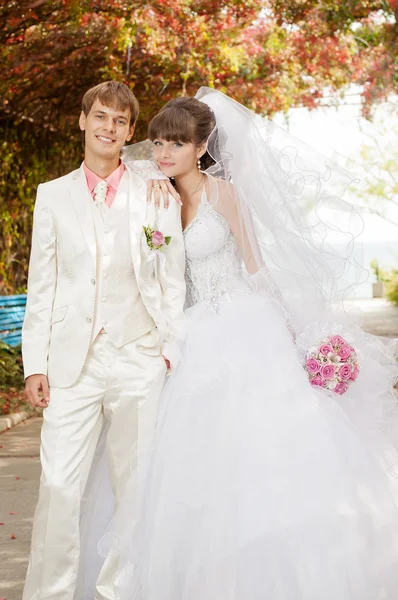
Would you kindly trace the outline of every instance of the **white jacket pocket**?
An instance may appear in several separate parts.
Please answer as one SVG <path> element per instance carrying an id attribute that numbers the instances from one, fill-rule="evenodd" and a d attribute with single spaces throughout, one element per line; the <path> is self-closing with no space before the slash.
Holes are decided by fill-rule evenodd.
<path id="1" fill-rule="evenodd" d="M 52 325 L 63 320 L 65 317 L 68 307 L 69 306 L 64 306 L 53 310 L 51 318 L 51 325 Z"/>

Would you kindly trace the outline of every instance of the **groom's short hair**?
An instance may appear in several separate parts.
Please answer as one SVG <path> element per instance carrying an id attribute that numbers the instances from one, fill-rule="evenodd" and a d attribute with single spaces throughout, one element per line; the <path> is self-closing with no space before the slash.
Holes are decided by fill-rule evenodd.
<path id="1" fill-rule="evenodd" d="M 136 123 L 139 113 L 139 104 L 137 99 L 134 94 L 126 84 L 111 80 L 103 82 L 88 90 L 84 95 L 82 101 L 82 110 L 87 117 L 94 103 L 97 99 L 104 105 L 119 110 L 130 109 L 130 126 Z"/>

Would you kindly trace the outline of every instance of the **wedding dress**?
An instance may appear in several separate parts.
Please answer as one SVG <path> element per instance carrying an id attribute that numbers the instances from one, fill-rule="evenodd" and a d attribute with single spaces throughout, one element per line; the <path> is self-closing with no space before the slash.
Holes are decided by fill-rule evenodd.
<path id="1" fill-rule="evenodd" d="M 256 251 L 249 220 L 237 235 L 244 207 L 228 212 L 222 202 L 225 185 L 209 173 L 197 214 L 185 231 L 188 327 L 181 345 L 183 361 L 167 382 L 160 400 L 158 422 L 150 454 L 140 469 L 97 548 L 100 555 L 118 553 L 120 600 L 395 600 L 398 587 L 398 523 L 396 401 L 390 390 L 397 368 L 383 344 L 348 322 L 321 310 L 316 294 L 310 295 L 302 277 L 303 290 L 282 286 L 290 274 L 297 276 L 298 268 L 281 267 L 284 254 L 272 253 L 274 261 L 251 273 L 245 258 Z M 361 368 L 359 377 L 342 397 L 312 386 L 303 367 L 303 350 L 328 330 L 346 335 L 360 356 Z M 313 299 L 294 312 L 289 292 Z M 243 198 L 247 180 L 237 182 Z M 289 241 L 297 240 L 297 227 Z M 253 221 L 258 217 L 250 206 Z"/>
<path id="2" fill-rule="evenodd" d="M 120 581 L 123 600 L 385 600 L 395 599 L 398 582 L 398 511 L 394 496 L 393 483 L 337 401 L 309 384 L 287 325 L 283 307 L 270 292 L 255 293 L 242 267 L 239 249 L 226 219 L 209 204 L 204 193 L 196 218 L 185 229 L 188 332 L 184 345 L 183 363 L 170 379 L 161 398 L 158 425 L 147 472 L 142 483 L 137 518 L 128 520 L 136 500 L 127 497 L 122 530 L 118 535 L 118 548 L 122 547 Z M 356 393 L 365 404 L 375 385 L 370 387 L 373 371 L 382 368 L 369 357 L 362 367 L 362 377 L 347 395 Z"/>

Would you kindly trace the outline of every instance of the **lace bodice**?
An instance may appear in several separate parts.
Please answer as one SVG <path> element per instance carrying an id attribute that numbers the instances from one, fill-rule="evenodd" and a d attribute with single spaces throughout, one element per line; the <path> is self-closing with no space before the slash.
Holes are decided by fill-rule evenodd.
<path id="1" fill-rule="evenodd" d="M 203 301 L 209 301 L 217 312 L 224 301 L 231 301 L 233 295 L 238 291 L 250 293 L 251 287 L 246 278 L 243 270 L 242 261 L 237 244 L 226 219 L 215 210 L 207 201 L 205 194 L 203 194 L 197 215 L 184 231 L 186 254 L 186 269 L 185 273 L 187 289 L 186 308 Z"/>

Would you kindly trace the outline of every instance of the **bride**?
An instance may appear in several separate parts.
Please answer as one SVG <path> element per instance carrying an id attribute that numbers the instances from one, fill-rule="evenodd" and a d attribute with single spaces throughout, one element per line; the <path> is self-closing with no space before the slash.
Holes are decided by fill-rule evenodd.
<path id="1" fill-rule="evenodd" d="M 150 123 L 149 134 L 157 166 L 172 180 L 183 201 L 182 220 L 186 250 L 186 299 L 187 331 L 181 346 L 183 361 L 169 378 L 161 398 L 157 429 L 145 469 L 136 473 L 134 488 L 126 494 L 118 515 L 98 545 L 100 554 L 117 556 L 119 563 L 118 594 L 122 600 L 395 600 L 398 588 L 397 427 L 397 409 L 392 387 L 396 372 L 394 358 L 382 341 L 363 333 L 342 309 L 349 286 L 345 276 L 354 273 L 352 251 L 356 213 L 343 198 L 350 176 L 277 127 L 218 92 L 202 87 L 196 97 L 171 100 Z M 331 391 L 324 382 L 310 380 L 303 366 L 307 349 L 330 335 L 342 336 L 358 354 L 360 373 L 342 396 Z M 339 254 L 329 243 L 329 233 L 339 236 Z M 310 223 L 305 215 L 309 205 L 316 216 Z M 336 215 L 341 214 L 349 226 L 339 223 Z"/>

